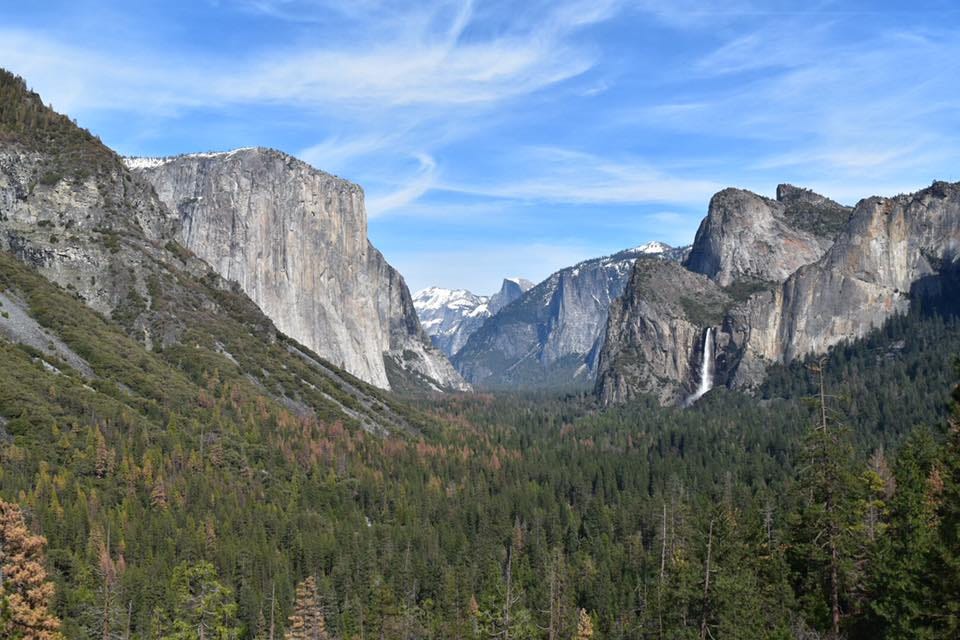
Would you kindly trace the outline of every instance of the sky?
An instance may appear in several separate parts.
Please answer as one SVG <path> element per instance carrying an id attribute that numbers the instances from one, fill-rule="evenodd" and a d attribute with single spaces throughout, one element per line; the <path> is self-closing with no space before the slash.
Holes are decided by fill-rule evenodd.
<path id="1" fill-rule="evenodd" d="M 68 114 L 121 154 L 154 156 L 255 146 L 274 147 L 365 187 L 370 238 L 415 290 L 436 285 L 492 294 L 506 275 L 541 280 L 560 267 L 656 239 L 676 246 L 691 243 L 713 193 L 731 185 L 772 197 L 781 181 L 806 186 L 849 205 L 866 196 L 911 192 L 938 179 L 960 181 L 960 4 L 952 0 L 808 2 L 755 2 L 747 0 L 423 0 L 415 2 L 304 0 L 0 1 L 0 65 L 20 75 L 57 110 Z"/>

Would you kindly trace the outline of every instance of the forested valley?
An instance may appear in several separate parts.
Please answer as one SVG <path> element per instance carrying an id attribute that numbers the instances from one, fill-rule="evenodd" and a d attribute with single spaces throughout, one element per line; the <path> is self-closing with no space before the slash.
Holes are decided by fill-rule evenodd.
<path id="1" fill-rule="evenodd" d="M 149 353 L 79 301 L 8 257 L 0 258 L 0 288 L 21 293 L 35 316 L 106 375 L 89 385 L 66 365 L 28 347 L 0 341 L 0 539 L 4 540 L 1 636 L 11 638 L 271 638 L 546 638 L 950 638 L 960 633 L 960 417 L 956 407 L 960 324 L 951 309 L 916 307 L 863 340 L 835 347 L 827 358 L 774 369 L 756 396 L 716 388 L 691 409 L 663 408 L 651 399 L 601 411 L 590 395 L 455 395 L 394 404 L 411 426 L 407 432 L 381 436 L 323 415 L 304 416 L 265 392 L 213 349 L 189 346 Z M 271 352 L 244 352 L 281 376 Z M 239 355 L 246 345 L 239 336 L 229 349 Z"/>

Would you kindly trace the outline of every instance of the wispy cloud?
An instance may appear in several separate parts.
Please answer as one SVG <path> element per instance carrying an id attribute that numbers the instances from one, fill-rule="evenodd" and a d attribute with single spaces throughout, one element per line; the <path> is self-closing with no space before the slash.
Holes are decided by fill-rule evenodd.
<path id="1" fill-rule="evenodd" d="M 434 185 L 437 166 L 433 158 L 426 154 L 421 153 L 416 156 L 419 166 L 417 172 L 411 177 L 405 177 L 402 181 L 402 186 L 398 186 L 395 190 L 367 198 L 366 205 L 368 214 L 372 219 L 392 210 L 401 208 L 415 201 Z"/>
<path id="2" fill-rule="evenodd" d="M 184 59 L 165 51 L 138 50 L 118 55 L 116 50 L 53 38 L 46 33 L 20 29 L 0 29 L 0 60 L 44 86 L 44 93 L 71 109 L 132 108 L 166 110 L 188 107 L 271 102 L 380 111 L 407 106 L 457 107 L 487 104 L 524 95 L 584 73 L 597 62 L 593 53 L 568 41 L 566 37 L 581 27 L 609 17 L 615 4 L 608 1 L 595 3 L 561 2 L 543 19 L 527 23 L 523 29 L 479 39 L 462 37 L 472 18 L 471 2 L 416 4 L 406 11 L 381 14 L 378 3 L 360 3 L 356 19 L 367 18 L 376 37 L 370 35 L 359 41 L 337 41 L 252 51 L 241 58 Z M 271 14 L 293 13 L 293 3 L 272 0 L 248 3 L 247 7 Z"/>
<path id="3" fill-rule="evenodd" d="M 763 182 L 765 175 L 833 187 L 841 195 L 895 192 L 908 185 L 919 186 L 933 178 L 939 168 L 959 161 L 958 92 L 944 89 L 960 78 L 960 45 L 955 32 L 884 27 L 854 38 L 844 36 L 848 25 L 829 18 L 814 23 L 809 16 L 788 15 L 736 34 L 695 61 L 692 73 L 672 100 L 653 103 L 634 110 L 621 121 L 639 127 L 656 126 L 680 135 L 694 135 L 714 142 L 705 144 L 703 158 L 729 158 L 732 150 L 744 159 L 730 166 L 725 179 L 732 182 Z"/>
<path id="4" fill-rule="evenodd" d="M 715 181 L 671 175 L 654 167 L 650 162 L 632 158 L 619 161 L 579 151 L 549 147 L 527 149 L 513 149 L 512 162 L 535 169 L 522 172 L 523 178 L 494 183 L 445 183 L 437 187 L 445 190 L 492 197 L 560 203 L 636 204 L 645 203 L 702 203 L 723 185 Z"/>
<path id="5" fill-rule="evenodd" d="M 341 135 L 336 135 L 300 150 L 296 155 L 303 160 L 317 167 L 324 168 L 328 171 L 338 171 L 340 167 L 348 166 L 351 162 L 364 157 L 383 152 L 398 145 L 403 137 L 402 132 L 392 132 L 388 133 L 370 133 L 352 137 Z"/>
<path id="6" fill-rule="evenodd" d="M 924 0 L 892 13 L 882 3 L 821 1 L 805 4 L 735 0 L 429 0 L 415 3 L 386 0 L 177 0 L 136 13 L 120 0 L 74 5 L 67 0 L 51 0 L 41 14 L 24 2 L 7 12 L 0 30 L 0 64 L 21 74 L 49 101 L 128 153 L 169 153 L 252 144 L 274 145 L 364 186 L 377 245 L 416 281 L 449 260 L 441 276 L 456 285 L 489 278 L 488 284 L 469 284 L 483 292 L 494 288 L 505 271 L 533 277 L 578 259 L 656 238 L 687 243 L 713 191 L 734 184 L 770 195 L 779 181 L 806 185 L 847 203 L 873 193 L 888 194 L 914 189 L 935 178 L 956 179 L 960 158 L 960 15 L 938 0 Z M 434 245 L 456 247 L 443 256 Z"/>

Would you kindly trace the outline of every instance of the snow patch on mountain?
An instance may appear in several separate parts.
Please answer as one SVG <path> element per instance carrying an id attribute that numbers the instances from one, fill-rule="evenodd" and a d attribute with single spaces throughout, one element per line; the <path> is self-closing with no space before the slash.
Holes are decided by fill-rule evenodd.
<path id="1" fill-rule="evenodd" d="M 436 346 L 449 356 L 453 356 L 466 342 L 469 337 L 490 317 L 520 297 L 526 291 L 533 286 L 531 282 L 519 277 L 505 278 L 499 291 L 491 296 L 476 295 L 465 289 L 450 289 L 439 287 L 430 287 L 417 292 L 413 297 L 413 302 L 422 326 Z"/>

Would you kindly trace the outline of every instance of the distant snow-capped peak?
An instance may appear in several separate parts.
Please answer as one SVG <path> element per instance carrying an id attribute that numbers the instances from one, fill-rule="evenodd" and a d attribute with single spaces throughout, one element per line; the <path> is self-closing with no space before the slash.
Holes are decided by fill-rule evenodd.
<path id="1" fill-rule="evenodd" d="M 466 342 L 472 333 L 480 328 L 485 320 L 518 298 L 534 284 L 521 277 L 504 278 L 500 291 L 490 296 L 479 296 L 465 289 L 450 289 L 434 286 L 418 291 L 413 297 L 414 306 L 423 328 L 431 338 L 434 344 L 449 356 L 453 356 Z"/>
<path id="2" fill-rule="evenodd" d="M 418 312 L 433 310 L 445 308 L 456 309 L 474 308 L 487 301 L 487 296 L 478 296 L 465 289 L 450 289 L 439 287 L 429 287 L 416 293 L 413 297 L 414 305 Z"/>
<path id="3" fill-rule="evenodd" d="M 636 247 L 631 250 L 633 252 L 647 254 L 661 254 L 671 250 L 671 246 L 659 241 L 650 241 Z"/>

